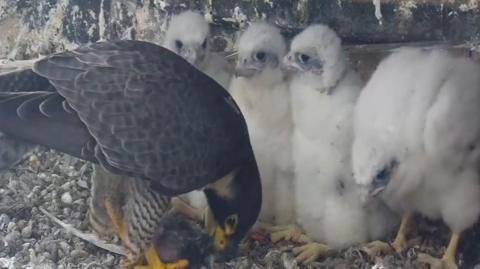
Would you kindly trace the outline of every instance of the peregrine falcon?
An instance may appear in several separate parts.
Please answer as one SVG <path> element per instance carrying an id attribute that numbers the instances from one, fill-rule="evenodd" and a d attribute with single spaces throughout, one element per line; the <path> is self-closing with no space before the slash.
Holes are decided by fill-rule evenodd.
<path id="1" fill-rule="evenodd" d="M 119 204 L 106 199 L 105 205 L 117 233 L 129 251 L 128 264 L 135 264 L 146 252 L 151 253 L 152 238 L 158 227 L 163 215 L 171 206 L 172 197 L 203 187 L 209 205 L 210 215 L 215 224 L 211 232 L 216 250 L 223 253 L 232 252 L 258 218 L 261 202 L 261 186 L 259 172 L 250 142 L 246 123 L 238 107 L 226 90 L 175 53 L 147 42 L 123 40 L 110 42 L 98 42 L 46 57 L 36 62 L 33 67 L 34 75 L 46 78 L 53 87 L 55 91 L 26 91 L 8 92 L 4 90 L 0 93 L 0 130 L 10 136 L 57 150 L 100 165 L 110 172 L 128 177 L 128 187 L 129 195 L 124 208 L 120 208 Z M 146 255 L 151 269 L 153 265 L 151 255 Z M 160 259 L 155 251 L 154 259 Z M 164 264 L 163 269 L 173 266 Z M 184 262 L 177 267 L 186 267 Z"/>

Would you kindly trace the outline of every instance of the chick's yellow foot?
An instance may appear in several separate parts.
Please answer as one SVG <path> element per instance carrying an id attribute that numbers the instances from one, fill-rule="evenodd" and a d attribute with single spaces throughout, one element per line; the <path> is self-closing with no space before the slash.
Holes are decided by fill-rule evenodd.
<path id="1" fill-rule="evenodd" d="M 449 244 L 442 258 L 441 259 L 435 258 L 427 254 L 418 254 L 418 260 L 422 263 L 429 264 L 431 269 L 458 269 L 455 259 L 455 257 L 459 241 L 460 235 L 461 234 L 453 232 Z"/>
<path id="2" fill-rule="evenodd" d="M 373 260 L 377 256 L 381 254 L 390 254 L 394 252 L 401 253 L 407 246 L 407 242 L 406 235 L 409 224 L 410 225 L 412 217 L 411 213 L 408 212 L 403 215 L 397 234 L 393 243 L 391 244 L 385 242 L 379 241 L 374 241 L 367 244 L 362 248 Z"/>
<path id="3" fill-rule="evenodd" d="M 440 259 L 438 258 L 433 257 L 427 254 L 419 254 L 418 257 L 418 261 L 421 263 L 428 264 L 430 267 L 430 269 L 458 269 L 458 267 L 455 261 L 455 258 L 449 257 L 444 257 Z"/>
<path id="4" fill-rule="evenodd" d="M 381 241 L 374 241 L 367 244 L 363 247 L 363 249 L 372 259 L 377 256 L 380 255 L 390 254 L 396 252 L 396 253 L 400 253 L 407 247 L 407 243 L 405 237 L 401 236 L 402 237 L 397 237 L 395 241 L 391 244 Z"/>
<path id="5" fill-rule="evenodd" d="M 319 258 L 321 257 L 325 257 L 329 256 L 333 254 L 333 250 L 328 246 L 323 244 L 313 242 L 302 246 L 294 248 L 293 252 L 296 257 L 295 258 L 296 261 L 301 264 L 306 265 L 315 261 Z"/>
<path id="6" fill-rule="evenodd" d="M 147 265 L 145 265 L 139 266 L 141 265 L 134 266 L 134 269 L 183 269 L 187 268 L 189 264 L 188 260 L 184 259 L 179 260 L 173 263 L 163 263 L 159 257 L 157 252 L 155 248 L 151 246 L 146 253 Z"/>
<path id="7" fill-rule="evenodd" d="M 273 226 L 265 227 L 265 229 L 270 235 L 270 237 L 271 241 L 275 243 L 280 241 L 283 240 L 293 241 L 299 243 L 308 243 L 312 241 L 306 236 L 301 228 L 296 225 L 282 225 L 280 226 Z"/>

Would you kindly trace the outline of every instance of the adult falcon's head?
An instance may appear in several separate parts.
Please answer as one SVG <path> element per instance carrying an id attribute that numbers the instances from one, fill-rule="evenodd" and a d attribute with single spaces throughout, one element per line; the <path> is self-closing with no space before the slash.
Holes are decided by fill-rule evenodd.
<path id="1" fill-rule="evenodd" d="M 247 77 L 247 78 L 262 74 L 266 70 L 276 69 L 280 67 L 280 61 L 286 53 L 286 46 L 285 41 L 278 28 L 265 22 L 257 22 L 250 25 L 246 31 L 242 34 L 237 43 L 238 54 L 238 58 L 235 70 L 236 76 Z"/>
<path id="2" fill-rule="evenodd" d="M 200 13 L 192 11 L 186 11 L 174 16 L 173 16 L 167 29 L 164 44 L 165 47 L 186 59 L 190 63 L 201 69 L 206 61 L 210 45 L 209 43 L 210 31 L 208 23 Z"/>
<path id="3" fill-rule="evenodd" d="M 213 226 L 206 224 L 210 227 L 210 232 L 214 237 L 214 245 L 217 250 L 226 254 L 227 257 L 235 254 L 238 245 L 256 221 L 260 211 L 262 199 L 261 184 L 260 177 L 256 163 L 252 153 L 251 157 L 244 162 L 242 166 L 223 178 L 204 189 L 210 209 L 209 213 L 215 222 Z"/>

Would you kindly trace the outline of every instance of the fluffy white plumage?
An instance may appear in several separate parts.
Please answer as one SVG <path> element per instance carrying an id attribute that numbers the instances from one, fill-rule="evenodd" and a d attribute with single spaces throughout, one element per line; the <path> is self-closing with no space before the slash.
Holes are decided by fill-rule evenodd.
<path id="1" fill-rule="evenodd" d="M 165 35 L 164 47 L 176 53 L 184 58 L 200 70 L 214 79 L 228 91 L 232 75 L 229 71 L 230 69 L 225 58 L 215 53 L 210 51 L 210 28 L 207 21 L 200 13 L 192 11 L 185 11 L 172 17 Z M 199 208 L 205 208 L 207 204 L 205 196 L 202 191 L 194 191 L 184 196 L 192 206 Z"/>
<path id="2" fill-rule="evenodd" d="M 480 113 L 480 66 L 469 59 L 456 58 L 442 50 L 434 50 L 430 51 L 411 48 L 404 48 L 382 61 L 362 92 L 355 110 L 355 139 L 353 149 L 353 163 L 355 178 L 358 183 L 364 186 L 365 192 L 376 193 L 381 192 L 381 196 L 393 209 L 405 211 L 417 211 L 431 218 L 443 219 L 454 232 L 459 233 L 469 227 L 478 219 L 480 212 L 480 185 L 479 179 L 480 145 L 480 122 L 477 117 Z"/>
<path id="3" fill-rule="evenodd" d="M 164 46 L 170 50 L 180 55 L 200 70 L 214 79 L 227 90 L 232 76 L 229 70 L 228 63 L 225 58 L 215 53 L 210 51 L 211 42 L 210 38 L 210 28 L 208 23 L 200 13 L 192 11 L 185 11 L 171 18 L 168 28 L 165 35 Z"/>
<path id="4" fill-rule="evenodd" d="M 288 85 L 283 72 L 280 68 L 280 62 L 286 52 L 286 44 L 278 29 L 264 22 L 252 23 L 239 39 L 237 44 L 238 50 L 238 61 L 236 67 L 237 77 L 233 79 L 230 88 L 230 92 L 244 114 L 248 126 L 252 144 L 261 175 L 263 192 L 260 220 L 266 222 L 280 224 L 290 223 L 294 220 L 293 203 L 293 171 L 290 148 L 292 127 Z"/>
<path id="5" fill-rule="evenodd" d="M 336 248 L 364 241 L 370 238 L 377 238 L 383 235 L 391 225 L 391 219 L 386 210 L 381 205 L 364 208 L 360 202 L 359 191 L 352 177 L 351 160 L 351 147 L 353 140 L 353 109 L 363 84 L 358 75 L 349 67 L 341 46 L 341 41 L 334 31 L 324 25 L 312 25 L 294 38 L 289 54 L 285 57 L 284 66 L 295 71 L 290 86 L 294 126 L 293 143 L 293 152 L 296 176 L 295 181 L 297 222 L 305 231 L 310 238 L 318 242 L 325 243 L 331 247 Z M 383 221 L 379 223 L 368 223 L 371 219 Z"/>

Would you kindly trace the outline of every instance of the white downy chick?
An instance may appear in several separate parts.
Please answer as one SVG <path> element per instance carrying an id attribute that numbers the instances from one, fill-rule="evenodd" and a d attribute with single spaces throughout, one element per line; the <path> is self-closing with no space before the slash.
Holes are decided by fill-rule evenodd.
<path id="1" fill-rule="evenodd" d="M 208 23 L 200 13 L 193 11 L 185 11 L 172 17 L 165 35 L 164 47 L 172 51 L 181 56 L 200 70 L 214 79 L 228 91 L 232 75 L 229 71 L 228 63 L 225 58 L 215 53 L 210 51 L 211 42 L 210 37 L 210 27 Z M 183 196 L 193 206 L 197 208 L 205 208 L 207 204 L 205 196 L 202 191 L 197 190 Z"/>
<path id="2" fill-rule="evenodd" d="M 242 111 L 246 120 L 252 144 L 261 175 L 263 194 L 260 221 L 269 223 L 280 224 L 290 223 L 294 220 L 293 201 L 293 169 L 291 155 L 291 136 L 292 126 L 288 84 L 279 64 L 286 53 L 286 46 L 285 41 L 278 28 L 265 22 L 257 22 L 251 24 L 246 31 L 242 34 L 237 43 L 238 59 L 235 70 L 237 76 L 231 81 L 230 92 Z"/>
<path id="3" fill-rule="evenodd" d="M 181 56 L 200 70 L 214 79 L 227 90 L 232 76 L 229 70 L 228 63 L 225 58 L 215 53 L 210 50 L 211 45 L 210 28 L 209 24 L 200 13 L 192 11 L 185 11 L 172 17 L 168 28 L 166 32 L 164 43 L 164 47 L 172 51 Z"/>
<path id="4" fill-rule="evenodd" d="M 393 209 L 408 213 L 415 211 L 434 219 L 441 219 L 452 229 L 452 239 L 443 259 L 446 268 L 456 268 L 455 259 L 456 245 L 460 233 L 474 224 L 480 214 L 479 166 L 480 162 L 480 122 L 477 117 L 480 113 L 480 65 L 469 59 L 454 57 L 442 50 L 426 50 L 410 48 L 403 48 L 382 61 L 362 92 L 355 110 L 355 138 L 353 148 L 353 163 L 355 180 L 364 187 L 366 197 L 379 196 Z M 430 264 L 432 259 L 423 259 Z"/>
<path id="5" fill-rule="evenodd" d="M 292 146 L 295 169 L 295 189 L 297 221 L 310 240 L 328 245 L 328 247 L 311 246 L 311 250 L 304 250 L 312 255 L 302 254 L 298 256 L 302 262 L 310 262 L 322 255 L 327 255 L 322 251 L 332 248 L 338 248 L 367 241 L 371 234 L 379 237 L 379 227 L 369 228 L 369 214 L 385 216 L 384 211 L 378 212 L 362 206 L 358 189 L 352 176 L 351 157 L 351 148 L 353 141 L 353 109 L 363 84 L 358 75 L 349 67 L 341 45 L 341 41 L 337 34 L 327 26 L 318 24 L 308 27 L 293 39 L 290 51 L 284 60 L 284 67 L 294 72 L 290 86 L 294 129 Z"/>
<path id="6" fill-rule="evenodd" d="M 350 160 L 351 146 L 353 139 L 353 124 L 352 115 L 355 102 L 362 86 L 362 82 L 356 73 L 348 67 L 341 45 L 341 41 L 334 31 L 324 25 L 312 25 L 296 36 L 292 42 L 290 52 L 285 58 L 284 65 L 294 72 L 290 86 L 294 124 L 293 151 L 296 177 L 295 181 L 297 222 L 311 239 L 335 247 L 366 240 L 367 236 L 364 220 L 364 215 L 358 202 L 355 202 L 355 192 L 352 184 Z"/>

